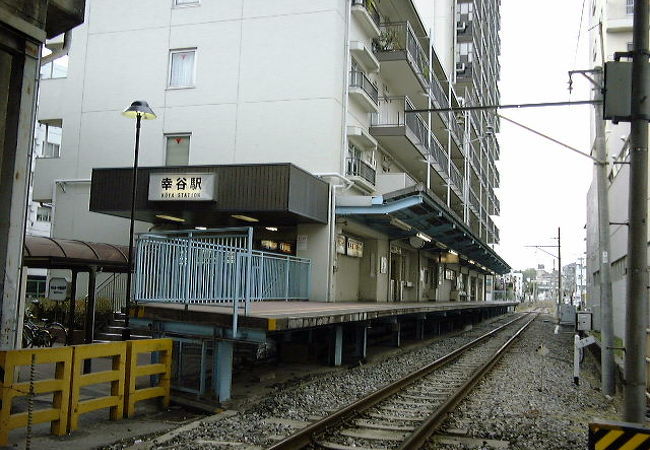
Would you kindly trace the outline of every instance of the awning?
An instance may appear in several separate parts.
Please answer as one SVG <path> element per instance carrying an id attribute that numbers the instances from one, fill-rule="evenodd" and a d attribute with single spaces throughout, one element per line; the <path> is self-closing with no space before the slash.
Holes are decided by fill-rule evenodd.
<path id="1" fill-rule="evenodd" d="M 348 216 L 384 233 L 394 239 L 415 236 L 417 232 L 423 232 L 442 245 L 435 245 L 435 242 L 428 243 L 423 249 L 433 252 L 442 252 L 444 247 L 455 251 L 467 260 L 474 261 L 480 272 L 480 265 L 501 275 L 510 272 L 510 267 L 497 253 L 478 237 L 451 211 L 421 184 L 373 198 L 372 204 L 361 206 L 336 206 L 336 214 L 340 216 Z"/>
<path id="2" fill-rule="evenodd" d="M 101 243 L 97 243 L 74 240 L 58 239 L 36 236 L 26 236 L 24 245 L 23 266 L 33 268 L 58 269 L 75 269 L 81 271 L 87 270 L 91 266 L 106 272 L 127 272 L 128 266 L 128 247 Z"/>

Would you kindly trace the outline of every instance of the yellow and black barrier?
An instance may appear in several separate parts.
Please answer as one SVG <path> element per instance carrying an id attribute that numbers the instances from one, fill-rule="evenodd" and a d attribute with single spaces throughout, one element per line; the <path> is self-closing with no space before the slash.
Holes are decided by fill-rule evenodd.
<path id="1" fill-rule="evenodd" d="M 125 401 L 126 417 L 132 417 L 135 413 L 135 404 L 140 401 L 153 398 L 161 397 L 161 407 L 168 407 L 170 400 L 172 350 L 172 339 L 156 339 L 154 340 L 140 340 L 128 341 L 126 374 L 127 386 Z M 156 386 L 137 389 L 137 377 L 157 375 Z M 138 356 L 143 353 L 149 353 L 156 362 L 151 364 L 138 365 Z"/>
<path id="2" fill-rule="evenodd" d="M 47 408 L 39 408 L 31 411 L 31 424 L 51 422 L 51 433 L 60 436 L 66 434 L 69 415 L 70 384 L 73 350 L 70 346 L 61 348 L 29 349 L 6 351 L 0 351 L 0 366 L 3 370 L 4 374 L 0 384 L 0 447 L 8 446 L 9 432 L 14 429 L 27 427 L 30 420 L 29 412 L 12 412 L 12 406 L 14 399 L 21 397 L 37 396 L 44 394 L 53 394 L 51 402 Z M 20 366 L 28 366 L 33 367 L 33 380 L 25 382 L 20 382 L 15 378 Z M 44 364 L 55 364 L 54 378 L 44 378 L 35 367 Z"/>
<path id="3" fill-rule="evenodd" d="M 118 420 L 127 415 L 131 418 L 135 413 L 135 402 L 160 396 L 163 406 L 168 406 L 170 400 L 172 339 L 152 339 L 110 343 L 91 344 L 63 347 L 0 351 L 0 373 L 4 373 L 0 383 L 0 447 L 9 445 L 9 432 L 14 429 L 27 427 L 30 413 L 26 412 L 12 412 L 14 399 L 21 397 L 39 396 L 43 394 L 53 394 L 48 400 L 48 407 L 31 410 L 31 424 L 51 422 L 51 434 L 64 435 L 77 428 L 80 414 L 110 407 L 110 420 Z M 46 375 L 39 369 L 33 371 L 33 381 L 17 381 L 16 377 L 20 366 L 36 366 L 43 364 L 55 364 L 54 377 L 50 369 Z M 110 395 L 81 400 L 81 387 L 111 382 Z M 97 358 L 112 358 L 111 369 L 83 374 L 84 361 Z M 155 386 L 137 389 L 136 385 L 137 377 L 156 374 L 158 380 Z M 138 365 L 138 355 L 143 353 L 153 354 L 152 359 L 155 363 Z"/>
<path id="4" fill-rule="evenodd" d="M 650 429 L 633 423 L 619 422 L 593 422 L 589 424 L 589 435 L 588 448 L 591 450 L 608 450 L 623 449 L 627 450 L 644 449 L 650 449 Z"/>

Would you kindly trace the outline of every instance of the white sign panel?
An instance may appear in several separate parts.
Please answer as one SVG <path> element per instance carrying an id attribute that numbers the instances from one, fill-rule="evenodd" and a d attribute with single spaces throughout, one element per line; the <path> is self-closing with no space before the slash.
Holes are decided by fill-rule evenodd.
<path id="1" fill-rule="evenodd" d="M 51 278 L 49 284 L 48 299 L 55 301 L 64 301 L 67 297 L 67 293 L 68 283 L 65 278 Z"/>
<path id="2" fill-rule="evenodd" d="M 148 199 L 151 201 L 213 201 L 215 198 L 215 174 L 198 173 L 151 173 L 149 179 L 149 192 Z"/>

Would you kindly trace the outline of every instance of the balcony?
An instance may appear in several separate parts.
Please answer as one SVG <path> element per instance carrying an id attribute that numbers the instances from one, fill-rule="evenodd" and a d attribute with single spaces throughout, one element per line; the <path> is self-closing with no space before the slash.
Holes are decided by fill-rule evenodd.
<path id="1" fill-rule="evenodd" d="M 374 191 L 374 187 L 376 182 L 376 171 L 370 164 L 357 157 L 352 157 L 346 159 L 346 174 L 353 181 L 370 192 Z"/>
<path id="2" fill-rule="evenodd" d="M 463 176 L 453 161 L 450 164 L 450 170 L 451 168 L 450 175 L 451 187 L 459 198 L 463 198 L 463 194 L 464 180 Z"/>
<path id="3" fill-rule="evenodd" d="M 399 23 L 383 23 L 380 28 L 381 33 L 379 37 L 373 40 L 373 49 L 381 65 L 381 75 L 399 92 L 393 92 L 398 95 L 409 95 L 413 98 L 424 90 L 426 92 L 429 86 L 430 66 L 427 53 L 423 49 L 411 26 L 407 21 Z"/>
<path id="4" fill-rule="evenodd" d="M 350 71 L 350 77 L 349 92 L 350 96 L 357 100 L 367 112 L 377 112 L 379 107 L 378 103 L 379 99 L 378 89 L 363 72 L 357 71 Z"/>
<path id="5" fill-rule="evenodd" d="M 381 19 L 374 0 L 351 0 L 352 4 L 352 14 L 360 23 L 363 29 L 373 38 L 380 36 L 380 30 L 379 28 Z"/>
<path id="6" fill-rule="evenodd" d="M 425 162 L 429 159 L 440 178 L 439 186 L 448 178 L 448 157 L 435 135 L 431 132 L 423 118 L 418 114 L 404 113 L 414 107 L 407 97 L 389 97 L 380 99 L 379 113 L 372 114 L 370 132 L 397 160 L 411 172 L 417 174 L 422 174 L 426 168 Z"/>
<path id="7" fill-rule="evenodd" d="M 473 212 L 478 216 L 480 215 L 480 203 L 477 196 L 472 188 L 470 186 L 469 191 L 469 205 Z"/>

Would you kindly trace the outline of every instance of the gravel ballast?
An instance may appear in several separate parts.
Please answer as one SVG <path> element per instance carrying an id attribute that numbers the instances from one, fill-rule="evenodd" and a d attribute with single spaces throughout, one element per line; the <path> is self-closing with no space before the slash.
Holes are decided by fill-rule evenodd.
<path id="1" fill-rule="evenodd" d="M 470 444 L 462 443 L 462 438 L 455 442 L 446 444 L 438 440 L 427 448 L 435 448 L 493 448 L 500 444 L 490 445 L 489 440 L 502 441 L 510 449 L 583 449 L 587 447 L 587 433 L 589 421 L 594 418 L 614 420 L 620 420 L 621 401 L 619 397 L 609 400 L 600 394 L 598 373 L 593 358 L 588 355 L 582 360 L 580 386 L 573 384 L 573 344 L 574 334 L 570 327 L 561 327 L 558 334 L 554 334 L 555 325 L 550 319 L 544 320 L 542 316 L 533 323 L 522 339 L 515 343 L 494 369 L 452 413 L 439 432 L 444 436 L 446 429 L 452 434 L 459 430 L 468 437 L 478 439 Z M 544 358 L 539 349 L 542 344 L 550 351 Z"/>
<path id="2" fill-rule="evenodd" d="M 466 438 L 432 443 L 428 448 L 490 448 L 490 441 L 507 443 L 507 448 L 532 449 L 581 449 L 586 447 L 586 425 L 592 417 L 615 419 L 620 402 L 605 400 L 598 390 L 598 380 L 587 373 L 597 370 L 587 357 L 583 366 L 581 386 L 575 387 L 572 376 L 572 355 L 573 335 L 568 328 L 553 335 L 554 324 L 539 317 L 485 380 L 480 382 L 468 399 L 462 402 L 443 427 L 442 435 L 461 432 Z M 295 431 L 301 422 L 313 421 L 406 374 L 476 337 L 480 327 L 485 333 L 489 327 L 484 323 L 468 333 L 435 341 L 423 347 L 395 354 L 377 362 L 349 369 L 343 369 L 278 386 L 276 391 L 227 416 L 217 415 L 197 423 L 169 439 L 149 440 L 140 444 L 136 448 L 171 449 L 236 448 L 231 443 L 245 443 L 244 448 L 264 448 Z M 543 360 L 536 350 L 542 342 L 551 351 Z M 110 448 L 123 448 L 129 445 L 121 443 Z M 544 366 L 543 387 L 541 372 Z M 504 315 L 499 322 L 507 321 Z"/>

